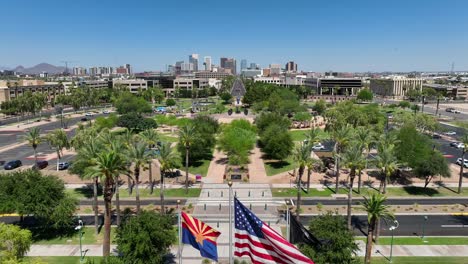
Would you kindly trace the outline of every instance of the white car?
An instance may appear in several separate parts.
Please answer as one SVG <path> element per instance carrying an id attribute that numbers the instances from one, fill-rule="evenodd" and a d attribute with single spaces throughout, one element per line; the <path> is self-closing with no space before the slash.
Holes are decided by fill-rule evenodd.
<path id="1" fill-rule="evenodd" d="M 462 143 L 458 143 L 456 147 L 459 149 L 465 148 L 465 145 Z"/>
<path id="2" fill-rule="evenodd" d="M 460 111 L 455 109 L 451 109 L 450 112 L 453 113 L 460 114 L 461 112 Z"/>
<path id="3" fill-rule="evenodd" d="M 468 168 L 468 159 L 464 159 L 463 166 L 466 168 Z M 456 164 L 460 165 L 460 167 L 462 163 L 462 159 L 460 158 L 458 158 L 456 162 Z"/>
<path id="4" fill-rule="evenodd" d="M 111 112 L 109 110 L 105 110 L 101 113 L 105 114 L 109 114 Z"/>
<path id="5" fill-rule="evenodd" d="M 450 136 L 456 135 L 456 132 L 454 131 L 447 131 L 449 132 L 445 132 L 444 134 Z"/>
<path id="6" fill-rule="evenodd" d="M 90 112 L 88 112 L 84 114 L 86 115 L 84 116 L 93 116 L 94 114 Z"/>
<path id="7" fill-rule="evenodd" d="M 312 150 L 323 150 L 326 148 L 320 143 L 316 143 L 318 144 L 314 144 L 312 147 Z"/>

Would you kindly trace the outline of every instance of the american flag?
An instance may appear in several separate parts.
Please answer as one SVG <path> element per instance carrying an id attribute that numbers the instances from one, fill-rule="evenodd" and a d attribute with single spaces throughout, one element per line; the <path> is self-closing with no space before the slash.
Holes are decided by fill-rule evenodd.
<path id="1" fill-rule="evenodd" d="M 305 256 L 293 245 L 287 241 L 275 231 L 263 222 L 257 217 L 236 198 L 234 198 L 235 202 L 235 234 L 234 255 L 238 257 L 249 256 L 253 264 L 264 264 L 268 263 L 289 264 L 314 264 L 314 262 Z"/>

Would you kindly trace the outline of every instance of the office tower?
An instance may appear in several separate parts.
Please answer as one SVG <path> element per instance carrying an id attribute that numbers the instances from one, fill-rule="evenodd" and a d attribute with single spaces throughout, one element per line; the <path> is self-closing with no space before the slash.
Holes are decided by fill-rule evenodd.
<path id="1" fill-rule="evenodd" d="M 212 63 L 211 58 L 210 56 L 206 56 L 205 58 L 204 56 L 204 61 L 205 71 L 211 71 L 212 69 Z"/>
<path id="2" fill-rule="evenodd" d="M 259 64 L 254 63 L 250 63 L 250 67 L 249 68 L 253 70 L 258 69 L 260 69 Z"/>
<path id="3" fill-rule="evenodd" d="M 192 54 L 190 55 L 189 56 L 189 64 L 190 62 L 193 66 L 193 71 L 198 71 L 198 66 L 199 54 Z"/>
<path id="4" fill-rule="evenodd" d="M 287 73 L 288 72 L 297 72 L 297 64 L 293 61 L 289 61 L 286 65 L 285 68 Z"/>
<path id="5" fill-rule="evenodd" d="M 242 59 L 241 62 L 241 71 L 247 69 L 247 60 L 246 59 Z"/>
<path id="6" fill-rule="evenodd" d="M 125 68 L 127 69 L 127 74 L 130 75 L 132 74 L 132 70 L 130 64 L 125 64 Z"/>
<path id="7" fill-rule="evenodd" d="M 280 75 L 281 71 L 281 65 L 279 64 L 270 64 L 270 74 L 271 76 L 275 76 Z"/>
<path id="8" fill-rule="evenodd" d="M 220 64 L 221 68 L 222 68 L 227 71 L 234 75 L 236 75 L 236 60 L 233 58 L 221 58 L 220 60 Z"/>
<path id="9" fill-rule="evenodd" d="M 229 58 L 222 58 L 224 57 L 220 58 L 220 66 L 221 68 L 225 68 L 225 64 L 228 59 Z"/>

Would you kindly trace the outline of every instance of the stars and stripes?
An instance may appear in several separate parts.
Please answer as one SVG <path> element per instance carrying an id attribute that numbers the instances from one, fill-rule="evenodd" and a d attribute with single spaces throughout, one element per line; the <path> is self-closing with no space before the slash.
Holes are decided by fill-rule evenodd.
<path id="1" fill-rule="evenodd" d="M 238 257 L 246 256 L 250 257 L 252 263 L 257 264 L 275 263 L 282 264 L 313 264 L 314 262 L 305 256 L 293 245 L 287 241 L 276 232 L 257 217 L 236 198 L 234 198 L 235 203 L 234 204 L 235 232 L 234 255 Z"/>

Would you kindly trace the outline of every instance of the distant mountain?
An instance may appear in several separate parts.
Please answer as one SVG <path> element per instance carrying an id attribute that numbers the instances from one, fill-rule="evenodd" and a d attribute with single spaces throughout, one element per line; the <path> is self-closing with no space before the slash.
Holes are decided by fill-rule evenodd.
<path id="1" fill-rule="evenodd" d="M 61 73 L 65 71 L 65 67 L 60 66 L 56 66 L 46 63 L 41 63 L 30 68 L 26 68 L 20 65 L 21 66 L 19 66 L 12 70 L 19 73 L 28 74 L 39 74 L 43 72 L 46 72 L 50 74 L 54 74 Z"/>
<path id="2" fill-rule="evenodd" d="M 1 66 L 0 67 L 0 71 L 7 70 L 11 69 L 9 67 Z"/>

